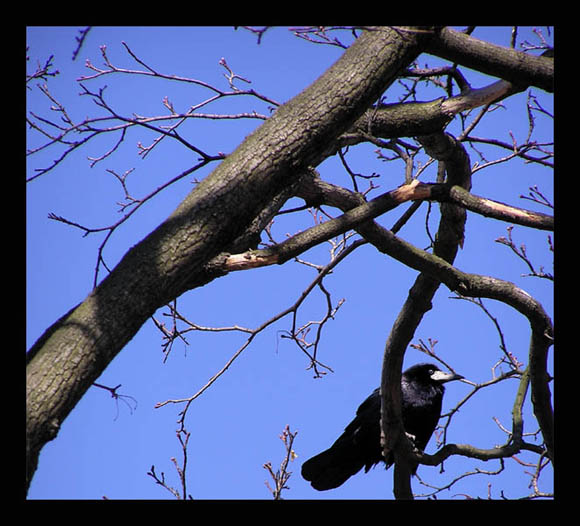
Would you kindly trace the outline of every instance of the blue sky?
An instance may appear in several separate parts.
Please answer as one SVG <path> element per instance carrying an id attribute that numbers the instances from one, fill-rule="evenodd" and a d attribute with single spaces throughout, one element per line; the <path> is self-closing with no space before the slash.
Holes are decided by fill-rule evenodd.
<path id="1" fill-rule="evenodd" d="M 287 424 L 297 434 L 286 499 L 331 499 L 392 498 L 392 474 L 379 467 L 356 476 L 334 491 L 317 493 L 299 476 L 302 462 L 329 446 L 349 423 L 359 404 L 379 384 L 384 343 L 417 273 L 364 245 L 344 260 L 324 282 L 334 301 L 345 300 L 334 319 L 325 326 L 318 357 L 334 371 L 314 380 L 306 355 L 281 335 L 292 323 L 288 316 L 259 335 L 218 381 L 191 405 L 185 425 L 189 431 L 188 493 L 198 499 L 269 499 L 265 461 L 277 468 L 286 451 L 278 437 Z M 226 363 L 248 337 L 243 333 L 188 333 L 188 346 L 178 340 L 164 364 L 160 332 L 148 321 L 97 381 L 111 387 L 122 384 L 119 393 L 132 397 L 131 408 L 100 388 L 91 388 L 64 422 L 57 439 L 44 446 L 28 499 L 166 499 L 173 497 L 145 474 L 153 464 L 172 486 L 179 487 L 171 457 L 182 458 L 175 432 L 180 406 L 171 404 L 155 409 L 156 403 L 191 396 Z M 27 349 L 56 319 L 90 293 L 103 232 L 83 237 L 82 231 L 47 218 L 50 212 L 91 228 L 111 225 L 122 217 L 117 203 L 124 199 L 123 189 L 108 169 L 121 173 L 133 169 L 126 181 L 131 195 L 139 199 L 197 162 L 195 153 L 166 140 L 142 160 L 137 144 L 149 145 L 156 135 L 132 128 L 116 153 L 91 167 L 88 157 L 100 157 L 119 139 L 108 133 L 85 144 L 56 168 L 27 184 Z M 123 40 L 140 59 L 160 72 L 198 79 L 228 91 L 221 60 L 252 84 L 236 81 L 240 89 L 251 88 L 281 103 L 301 92 L 341 55 L 340 48 L 308 43 L 284 28 L 269 29 L 259 46 L 250 32 L 226 27 L 96 27 L 91 30 L 76 61 L 71 60 L 79 27 L 28 27 L 28 73 L 52 55 L 59 75 L 48 80 L 49 91 L 67 110 L 74 121 L 105 113 L 81 92 L 77 78 L 95 73 L 84 67 L 87 59 L 98 68 L 104 66 L 99 46 L 105 45 L 109 59 L 118 67 L 142 70 L 121 44 Z M 253 328 L 293 304 L 317 273 L 310 267 L 290 261 L 282 266 L 232 273 L 178 299 L 179 312 L 199 325 L 216 327 L 236 325 Z M 470 381 L 487 381 L 501 356 L 498 335 L 490 320 L 474 304 L 457 300 L 442 286 L 413 341 L 436 339 L 439 354 Z M 494 242 L 510 225 L 468 214 L 465 246 L 454 263 L 462 270 L 511 280 L 538 299 L 552 316 L 553 292 L 550 281 L 521 276 L 529 270 L 506 246 Z M 121 115 L 167 115 L 162 99 L 167 96 L 179 113 L 210 96 L 211 92 L 190 84 L 134 75 L 109 75 L 83 82 L 93 92 L 106 85 L 105 98 Z M 512 380 L 476 394 L 455 417 L 448 433 L 448 442 L 470 443 L 485 449 L 506 441 L 494 418 L 508 427 L 517 382 Z M 499 163 L 474 173 L 472 193 L 541 212 L 551 211 L 521 197 L 534 184 L 553 202 L 552 170 L 517 160 Z M 202 179 L 215 167 L 215 163 L 178 182 L 144 205 L 109 238 L 103 256 L 111 269 L 124 253 L 167 217 L 193 187 L 193 178 Z M 489 482 L 493 498 L 527 496 L 530 468 L 509 459 L 500 476 L 471 475 L 438 497 L 487 496 Z M 262 120 L 196 120 L 179 129 L 189 141 L 210 154 L 232 151 Z M 525 92 L 511 98 L 482 121 L 474 135 L 511 142 L 510 131 L 519 143 L 526 140 L 528 125 Z M 362 146 L 348 153 L 354 171 L 381 174 L 375 194 L 396 187 L 404 180 L 403 162 L 386 163 L 375 157 L 374 148 Z M 490 300 L 484 303 L 501 324 L 508 350 L 527 363 L 529 323 L 508 306 Z M 418 471 L 425 482 L 442 486 L 464 471 L 498 469 L 498 463 L 454 458 L 445 463 L 445 472 L 425 466 Z M 552 273 L 552 260 L 546 233 L 515 226 L 512 233 L 517 245 L 525 243 L 530 260 Z M 248 96 L 215 102 L 204 110 L 208 113 L 270 112 L 267 104 Z M 425 203 L 399 235 L 422 248 L 427 246 Z M 313 223 L 306 211 L 301 216 L 277 218 L 272 231 L 278 240 Z M 51 119 L 59 119 L 34 81 L 27 93 L 27 110 Z M 315 290 L 299 312 L 299 324 L 323 318 L 326 298 Z M 329 159 L 318 168 L 324 180 L 347 186 L 349 181 L 337 159 Z M 63 152 L 53 147 L 27 158 L 27 179 Z M 508 46 L 510 28 L 477 28 L 475 36 Z M 468 394 L 471 386 L 457 382 L 448 385 L 444 412 Z M 536 114 L 537 140 L 552 141 L 552 119 Z M 302 254 L 302 259 L 321 265 L 329 261 L 329 244 Z M 495 79 L 461 68 L 474 87 L 482 87 Z M 544 108 L 553 112 L 552 95 L 532 89 Z M 405 367 L 427 359 L 411 347 L 406 354 Z M 379 219 L 390 228 L 405 209 L 395 209 Z M 525 416 L 526 432 L 537 431 L 528 399 Z M 481 146 L 489 161 L 505 156 L 508 152 Z M 36 131 L 28 132 L 28 148 L 38 147 L 44 140 Z M 517 41 L 537 41 L 529 28 L 522 28 Z M 387 93 L 387 102 L 395 102 L 402 89 L 394 85 Z M 542 490 L 551 491 L 551 471 L 540 478 Z M 420 56 L 420 66 L 442 64 L 435 57 Z M 433 100 L 442 91 L 423 91 L 418 100 Z M 436 232 L 438 215 L 434 205 L 428 224 Z M 461 127 L 457 118 L 446 130 L 457 135 Z M 421 180 L 434 181 L 435 169 L 431 166 Z M 416 494 L 430 491 L 414 480 Z M 470 147 L 471 164 L 482 161 Z M 518 459 L 533 462 L 536 457 L 522 453 Z M 426 451 L 437 449 L 433 437 Z"/>

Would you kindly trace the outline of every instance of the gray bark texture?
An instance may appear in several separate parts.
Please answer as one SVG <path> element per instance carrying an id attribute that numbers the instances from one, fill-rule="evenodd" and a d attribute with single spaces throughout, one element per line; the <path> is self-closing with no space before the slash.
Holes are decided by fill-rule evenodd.
<path id="1" fill-rule="evenodd" d="M 441 283 L 464 296 L 493 298 L 507 303 L 529 319 L 531 328 L 529 381 L 533 405 L 551 459 L 554 455 L 553 412 L 545 361 L 554 336 L 551 321 L 540 305 L 512 284 L 493 278 L 463 273 L 452 266 L 457 250 L 463 244 L 465 209 L 538 228 L 553 229 L 553 218 L 520 210 L 470 195 L 470 161 L 461 143 L 442 131 L 457 111 L 493 102 L 532 85 L 553 91 L 553 58 L 528 55 L 482 42 L 446 28 L 399 28 L 366 29 L 337 62 L 307 89 L 279 108 L 184 199 L 174 212 L 158 227 L 128 251 L 111 273 L 80 303 L 50 326 L 27 353 L 27 487 L 34 475 L 42 446 L 56 437 L 62 422 L 97 378 L 156 310 L 183 294 L 233 270 L 263 264 L 280 263 L 329 236 L 353 228 L 380 251 L 420 272 L 387 340 L 382 377 L 384 451 L 393 451 L 396 459 L 396 493 L 398 498 L 411 498 L 408 467 L 409 443 L 401 437 L 400 390 L 388 386 L 399 386 L 403 354 L 422 317 L 431 307 L 431 299 Z M 432 187 L 408 184 L 368 203 L 361 194 L 333 187 L 317 178 L 313 168 L 342 147 L 367 140 L 370 134 L 382 138 L 416 136 L 430 156 L 443 164 L 447 181 Z M 500 77 L 498 82 L 483 90 L 465 90 L 457 97 L 396 105 L 376 104 L 383 93 L 423 51 Z M 254 251 L 257 238 L 286 200 L 294 194 L 310 204 L 325 202 L 344 210 L 344 215 L 297 237 L 273 251 Z M 376 216 L 406 199 L 430 199 L 442 201 L 442 215 L 433 255 L 415 248 L 373 221 Z"/>
<path id="2" fill-rule="evenodd" d="M 28 353 L 27 378 L 27 484 L 35 472 L 40 451 L 46 442 L 55 438 L 62 422 L 94 381 L 157 309 L 186 291 L 206 283 L 213 277 L 208 262 L 234 244 L 240 249 L 238 241 L 277 195 L 294 183 L 305 168 L 318 163 L 337 137 L 348 129 L 414 59 L 422 50 L 421 44 L 430 37 L 428 33 L 380 28 L 365 32 L 316 82 L 278 109 L 274 115 L 252 134 L 205 179 L 198 185 L 163 223 L 143 240 L 129 250 L 117 266 L 88 297 L 49 328 Z"/>

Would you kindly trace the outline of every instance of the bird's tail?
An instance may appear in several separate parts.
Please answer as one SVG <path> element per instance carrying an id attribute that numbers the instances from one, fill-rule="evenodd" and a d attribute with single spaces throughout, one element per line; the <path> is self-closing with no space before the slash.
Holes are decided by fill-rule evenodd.
<path id="1" fill-rule="evenodd" d="M 366 463 L 356 455 L 356 451 L 351 444 L 346 441 L 339 440 L 328 449 L 306 461 L 302 466 L 301 472 L 304 479 L 308 480 L 311 484 L 313 488 L 320 491 L 332 489 L 340 486 L 349 478 L 359 472 Z"/>

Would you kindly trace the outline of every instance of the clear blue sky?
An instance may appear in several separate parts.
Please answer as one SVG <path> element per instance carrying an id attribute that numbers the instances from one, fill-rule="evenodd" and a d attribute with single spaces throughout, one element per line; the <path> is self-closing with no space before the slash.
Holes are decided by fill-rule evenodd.
<path id="1" fill-rule="evenodd" d="M 366 245 L 353 253 L 324 282 L 334 301 L 346 300 L 334 319 L 325 326 L 318 358 L 335 372 L 314 380 L 304 353 L 279 335 L 291 326 L 289 316 L 258 336 L 231 368 L 192 405 L 185 425 L 190 432 L 187 492 L 198 499 L 269 499 L 265 461 L 277 468 L 285 452 L 279 436 L 286 425 L 298 432 L 286 499 L 392 498 L 392 473 L 378 467 L 365 475 L 361 473 L 336 490 L 318 493 L 299 476 L 302 462 L 329 446 L 353 417 L 359 403 L 379 384 L 384 342 L 417 274 Z M 182 458 L 175 432 L 180 405 L 153 408 L 159 402 L 193 395 L 246 341 L 245 333 L 188 333 L 188 346 L 177 340 L 167 362 L 163 363 L 161 335 L 148 321 L 97 381 L 137 400 L 132 410 L 100 388 L 91 388 L 65 421 L 57 438 L 44 447 L 28 497 L 32 499 L 164 499 L 173 497 L 146 475 L 152 464 L 175 487 L 179 487 L 171 457 Z M 112 148 L 119 136 L 106 134 L 82 146 L 58 167 L 27 184 L 27 349 L 50 324 L 90 293 L 102 232 L 83 237 L 82 231 L 47 218 L 50 212 L 89 227 L 105 227 L 117 221 L 124 190 L 107 169 L 121 173 L 134 168 L 127 180 L 130 193 L 138 199 L 197 162 L 195 153 L 167 140 L 144 160 L 139 157 L 137 143 L 150 144 L 155 134 L 133 128 L 115 154 L 91 167 L 87 157 L 99 157 Z M 242 29 L 211 27 L 96 27 L 91 30 L 75 62 L 71 61 L 78 27 L 33 27 L 26 30 L 30 72 L 52 54 L 59 75 L 48 80 L 49 90 L 75 121 L 105 113 L 86 96 L 80 97 L 79 77 L 91 74 L 84 61 L 102 67 L 101 44 L 115 66 L 143 70 L 125 51 L 123 40 L 140 59 L 160 72 L 192 78 L 229 90 L 220 61 L 223 56 L 233 71 L 253 83 L 236 82 L 241 90 L 249 87 L 281 103 L 302 91 L 342 54 L 340 48 L 306 43 L 284 28 L 270 29 L 258 46 L 254 35 Z M 311 268 L 291 262 L 281 266 L 231 274 L 178 298 L 179 311 L 200 326 L 257 326 L 292 304 L 317 273 Z M 442 286 L 413 341 L 437 339 L 437 352 L 459 372 L 474 382 L 488 381 L 501 355 L 496 329 L 482 311 L 468 302 L 450 299 L 451 293 Z M 529 269 L 495 238 L 506 235 L 507 224 L 468 214 L 465 246 L 455 261 L 459 269 L 513 281 L 541 301 L 550 316 L 553 311 L 552 283 L 525 276 Z M 140 76 L 109 75 L 84 83 L 91 91 L 107 85 L 104 96 L 121 115 L 167 115 L 162 100 L 166 95 L 180 113 L 212 94 L 199 87 Z M 487 448 L 506 441 L 494 418 L 508 427 L 517 381 L 479 392 L 454 418 L 447 440 Z M 553 171 L 517 160 L 492 166 L 474 174 L 472 193 L 542 212 L 550 211 L 520 197 L 533 184 L 553 200 Z M 113 268 L 126 251 L 166 218 L 192 188 L 193 178 L 187 177 L 146 204 L 113 234 L 103 253 L 108 266 Z M 232 151 L 262 120 L 194 121 L 180 129 L 187 140 L 211 154 Z M 486 497 L 489 482 L 493 498 L 527 496 L 530 468 L 509 459 L 502 474 L 492 477 L 473 475 L 437 497 L 449 498 L 463 494 Z M 528 128 L 525 92 L 509 99 L 478 126 L 476 135 L 525 142 Z M 487 300 L 486 306 L 500 322 L 509 351 L 526 363 L 530 333 L 527 321 L 507 306 Z M 380 162 L 372 152 L 376 148 L 360 147 L 348 157 L 356 172 L 381 174 L 379 192 L 398 186 L 403 181 L 404 164 Z M 465 470 L 497 470 L 498 464 L 454 457 L 445 463 L 445 472 L 425 466 L 418 471 L 425 482 L 441 486 Z M 524 242 L 531 260 L 552 273 L 552 260 L 545 234 L 516 226 L 512 233 L 518 245 Z M 268 105 L 250 97 L 217 102 L 203 110 L 209 113 L 269 112 Z M 425 204 L 399 235 L 422 248 L 427 246 Z M 45 95 L 33 83 L 27 93 L 27 110 L 57 121 Z M 321 319 L 325 311 L 325 297 L 316 290 L 299 313 L 299 323 Z M 305 212 L 298 222 L 285 217 L 276 221 L 273 232 L 279 239 L 313 223 Z M 62 150 L 49 149 L 28 158 L 27 177 L 53 162 Z M 346 186 L 349 181 L 335 158 L 319 166 L 323 179 Z M 508 46 L 511 28 L 477 28 L 475 36 Z M 468 385 L 456 382 L 448 386 L 443 410 L 451 407 L 471 390 Z M 536 114 L 538 140 L 552 140 L 552 120 Z M 301 259 L 326 264 L 329 245 L 305 253 Z M 496 80 L 462 69 L 475 88 Z M 543 107 L 553 112 L 552 96 L 533 88 Z M 425 356 L 409 348 L 404 366 L 427 360 Z M 396 209 L 379 220 L 390 228 L 404 210 Z M 508 151 L 481 147 L 491 161 L 507 155 Z M 535 432 L 529 399 L 526 405 L 526 432 Z M 44 139 L 31 130 L 27 147 L 36 148 Z M 541 477 L 542 490 L 551 491 L 551 471 Z M 521 30 L 518 40 L 537 41 L 529 28 Z M 432 56 L 421 56 L 420 66 L 441 64 Z M 387 91 L 387 102 L 396 102 L 400 87 Z M 441 90 L 421 93 L 426 101 L 443 95 Z M 438 215 L 434 206 L 429 228 L 435 233 Z M 475 151 L 468 148 L 472 163 L 483 163 Z M 421 180 L 432 181 L 436 174 L 432 166 Z M 199 179 L 210 173 L 215 164 L 194 175 Z M 537 457 L 521 453 L 520 461 L 535 461 Z M 429 491 L 414 480 L 415 493 Z M 458 134 L 458 118 L 447 131 Z M 426 450 L 436 451 L 434 437 Z"/>

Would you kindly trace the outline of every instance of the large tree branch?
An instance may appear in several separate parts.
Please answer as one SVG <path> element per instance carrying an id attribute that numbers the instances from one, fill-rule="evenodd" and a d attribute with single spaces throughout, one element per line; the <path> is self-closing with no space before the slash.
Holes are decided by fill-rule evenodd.
<path id="1" fill-rule="evenodd" d="M 344 215 L 297 235 L 275 248 L 224 257 L 222 264 L 233 270 L 283 262 L 314 245 L 324 240 L 354 228 L 380 251 L 421 272 L 390 334 L 387 346 L 393 364 L 388 366 L 387 386 L 400 385 L 400 367 L 404 353 L 422 317 L 431 307 L 431 299 L 441 281 L 450 289 L 468 297 L 484 297 L 498 300 L 510 305 L 528 318 L 532 329 L 529 358 L 534 410 L 540 424 L 548 452 L 553 460 L 553 414 L 547 369 L 547 355 L 554 334 L 551 321 L 539 303 L 513 284 L 499 279 L 462 272 L 451 265 L 457 246 L 462 240 L 461 220 L 450 220 L 450 212 L 458 213 L 457 204 L 486 215 L 539 228 L 553 229 L 553 217 L 526 211 L 474 196 L 458 185 L 426 185 L 416 181 L 367 203 L 362 196 L 314 178 L 306 180 L 299 188 L 299 193 L 304 199 L 339 207 L 345 211 Z M 434 256 L 396 237 L 393 233 L 370 219 L 408 199 L 432 197 L 432 193 L 446 197 L 452 207 L 447 213 L 439 228 L 437 249 Z M 448 136 L 437 136 L 421 139 L 432 155 L 445 160 L 447 169 L 458 175 L 469 170 L 464 157 L 453 153 L 454 148 L 461 148 Z M 399 435 L 395 430 L 387 434 L 391 440 L 387 447 L 394 447 Z M 402 462 L 410 450 L 408 443 L 400 445 Z M 405 477 L 400 472 L 397 476 L 399 489 L 406 487 Z M 392 415 L 387 424 L 390 430 L 396 426 L 396 416 Z M 390 393 L 392 405 L 396 390 Z"/>
<path id="2" fill-rule="evenodd" d="M 483 41 L 463 33 L 445 27 L 436 31 L 436 37 L 430 40 L 427 51 L 432 54 L 462 65 L 509 81 L 519 87 L 536 86 L 548 92 L 553 92 L 554 72 L 554 59 L 547 56 L 534 56 L 508 48 Z"/>
<path id="3" fill-rule="evenodd" d="M 391 329 L 385 345 L 381 378 L 381 444 L 385 458 L 392 452 L 395 460 L 394 491 L 396 499 L 413 499 L 410 481 L 413 468 L 412 458 L 409 454 L 410 443 L 405 434 L 403 425 L 401 407 L 401 374 L 404 356 L 413 336 L 425 313 L 432 309 L 431 301 L 442 280 L 430 272 L 422 271 L 411 288 L 408 296 Z M 471 187 L 471 172 L 469 158 L 463 146 L 449 135 L 442 132 L 418 138 L 428 154 L 443 164 L 449 184 L 462 186 L 467 192 Z M 433 247 L 434 256 L 451 267 L 459 247 L 463 245 L 466 211 L 462 208 L 442 202 L 440 223 Z"/>
<path id="4" fill-rule="evenodd" d="M 342 135 L 333 147 L 335 151 L 342 147 L 356 144 L 369 140 L 369 136 L 379 137 L 385 139 L 404 137 L 426 136 L 443 130 L 452 120 L 457 113 L 496 102 L 522 90 L 522 87 L 516 87 L 508 81 L 499 80 L 481 88 L 469 89 L 456 96 L 448 98 L 440 98 L 432 101 L 383 104 L 368 110 L 361 116 L 347 132 Z"/>
<path id="5" fill-rule="evenodd" d="M 224 254 L 221 263 L 223 272 L 243 270 L 276 264 L 281 264 L 315 246 L 321 243 L 357 227 L 362 223 L 377 217 L 407 201 L 416 200 L 432 200 L 459 206 L 484 216 L 538 229 L 554 231 L 554 218 L 549 215 L 523 209 L 474 195 L 460 186 L 439 183 L 427 184 L 415 180 L 411 183 L 403 185 L 372 200 L 348 209 L 343 215 L 307 229 L 272 247 L 259 250 L 251 250 L 237 254 Z M 335 187 L 330 192 L 337 192 L 349 203 L 359 203 L 355 193 L 347 197 Z M 323 201 L 328 205 L 328 200 Z"/>
<path id="6" fill-rule="evenodd" d="M 311 86 L 277 110 L 275 114 L 252 134 L 205 179 L 192 191 L 169 218 L 125 255 L 119 264 L 83 302 L 48 329 L 30 351 L 31 357 L 27 366 L 27 483 L 32 479 L 42 445 L 55 437 L 62 422 L 94 381 L 157 308 L 207 279 L 207 263 L 242 235 L 276 195 L 296 181 L 296 177 L 309 165 L 316 166 L 331 143 L 353 123 L 421 52 L 428 33 L 402 33 L 386 28 L 380 28 L 362 34 L 340 59 Z"/>
<path id="7" fill-rule="evenodd" d="M 462 240 L 461 216 L 452 216 L 460 211 L 453 207 L 442 220 L 437 238 L 439 243 L 434 254 L 427 253 L 398 238 L 391 232 L 372 221 L 361 223 L 356 229 L 380 251 L 421 272 L 410 292 L 409 296 L 394 325 L 387 341 L 382 383 L 384 419 L 382 428 L 387 438 L 385 449 L 394 448 L 395 456 L 399 459 L 395 482 L 397 497 L 411 499 L 408 457 L 411 450 L 409 442 L 403 437 L 400 413 L 400 377 L 403 355 L 423 314 L 431 308 L 430 301 L 440 281 L 450 289 L 465 296 L 490 298 L 509 304 L 529 319 L 532 334 L 529 353 L 530 374 L 534 411 L 539 422 L 549 455 L 554 456 L 553 413 L 547 368 L 548 350 L 553 341 L 553 327 L 550 319 L 537 301 L 512 283 L 490 277 L 464 273 L 452 266 L 457 246 Z M 451 181 L 461 181 L 461 173 L 468 174 L 469 167 L 461 148 L 441 135 L 422 138 L 424 145 L 433 156 L 444 161 Z M 345 190 L 326 193 L 333 196 L 334 204 L 348 208 L 360 204 L 361 196 L 349 195 Z M 468 181 L 463 186 L 470 187 Z"/>
<path id="8" fill-rule="evenodd" d="M 476 297 L 493 299 L 509 305 L 525 316 L 530 323 L 531 333 L 529 352 L 529 361 L 533 409 L 539 423 L 550 458 L 554 459 L 554 430 L 553 413 L 549 383 L 551 379 L 547 371 L 547 361 L 549 348 L 553 343 L 554 334 L 551 320 L 539 302 L 512 283 L 492 277 L 462 272 L 441 258 L 423 251 L 398 238 L 385 229 L 379 229 L 375 232 L 372 240 L 367 237 L 379 250 L 393 257 L 407 265 L 443 283 L 451 290 L 468 297 Z M 408 301 L 422 299 L 423 295 L 418 295 L 415 286 L 411 289 Z M 391 333 L 399 332 L 397 324 Z M 403 315 L 402 320 L 408 320 Z M 413 314 L 413 309 L 408 310 Z"/>

